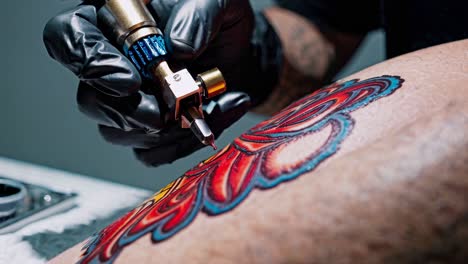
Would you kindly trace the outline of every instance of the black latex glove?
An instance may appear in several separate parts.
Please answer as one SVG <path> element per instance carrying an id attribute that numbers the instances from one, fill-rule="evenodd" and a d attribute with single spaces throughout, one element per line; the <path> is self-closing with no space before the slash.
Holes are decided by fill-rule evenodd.
<path id="1" fill-rule="evenodd" d="M 106 140 L 111 143 L 125 146 L 129 146 L 133 148 L 136 156 L 140 161 L 149 166 L 156 166 L 172 162 L 188 155 L 204 146 L 195 136 L 190 129 L 183 129 L 177 126 L 170 126 L 156 133 L 149 133 L 144 129 L 135 129 L 127 131 L 104 125 L 99 125 L 99 131 Z M 242 92 L 230 92 L 222 95 L 217 99 L 204 106 L 204 113 L 208 124 L 216 138 L 221 134 L 223 130 L 242 117 L 247 111 L 250 106 L 250 99 L 248 95 Z"/>
<path id="2" fill-rule="evenodd" d="M 157 109 L 158 102 L 154 96 L 140 92 L 127 97 L 110 97 L 81 81 L 78 90 L 77 101 L 81 111 L 99 122 L 99 131 L 105 140 L 113 144 L 132 147 L 138 159 L 148 166 L 156 166 L 172 162 L 188 155 L 204 146 L 195 136 L 190 129 L 183 129 L 175 124 L 167 125 L 163 128 L 156 130 L 142 126 L 136 118 L 151 120 L 151 117 L 158 114 L 151 114 L 151 108 Z M 250 98 L 245 92 L 228 92 L 205 104 L 203 108 L 206 122 L 216 138 L 227 128 L 243 116 L 251 106 Z M 145 90 L 144 84 L 141 90 Z"/>
<path id="3" fill-rule="evenodd" d="M 108 40 L 98 27 L 96 3 L 103 1 L 85 1 L 83 4 L 50 20 L 44 31 L 44 41 L 50 56 L 57 60 L 77 75 L 81 80 L 77 98 L 81 111 L 95 119 L 107 128 L 100 126 L 100 130 L 110 142 L 139 148 L 138 153 L 142 153 L 140 143 L 145 135 L 142 131 L 165 131 L 178 130 L 174 127 L 168 128 L 164 120 L 164 103 L 153 96 L 150 84 L 142 80 L 136 69 L 114 44 L 113 40 Z M 262 43 L 276 43 L 269 27 L 265 27 L 264 19 L 256 19 L 260 22 L 261 34 L 252 34 L 254 24 L 252 12 L 248 0 L 233 0 L 229 1 L 211 0 L 153 0 L 148 6 L 165 35 L 168 48 L 172 57 L 172 61 L 185 63 L 192 73 L 198 73 L 214 67 L 220 68 L 226 79 L 229 91 L 244 90 L 253 95 L 258 91 L 262 94 L 268 94 L 269 90 L 258 86 L 272 79 L 267 66 L 277 59 L 268 59 L 261 54 L 270 54 L 260 47 L 267 47 Z M 147 141 L 154 144 L 144 144 L 144 149 L 169 147 L 170 135 L 179 133 L 170 133 L 166 136 L 159 135 L 159 141 L 155 143 L 155 133 L 147 135 Z M 220 107 L 226 112 L 245 113 L 247 103 L 230 103 Z M 207 120 L 213 131 L 221 131 L 235 121 L 226 119 L 222 128 L 217 127 L 219 123 L 210 121 L 212 117 L 208 115 Z M 263 45 L 252 45 L 253 36 L 268 36 L 271 41 L 257 42 Z M 117 140 L 103 132 L 111 130 L 122 140 Z M 270 78 L 261 78 L 261 74 L 269 75 Z M 190 153 L 178 149 L 177 153 Z M 134 143 L 135 135 L 138 135 L 138 140 Z M 235 106 L 243 109 L 229 109 Z M 179 132 L 190 134 L 189 130 Z"/>

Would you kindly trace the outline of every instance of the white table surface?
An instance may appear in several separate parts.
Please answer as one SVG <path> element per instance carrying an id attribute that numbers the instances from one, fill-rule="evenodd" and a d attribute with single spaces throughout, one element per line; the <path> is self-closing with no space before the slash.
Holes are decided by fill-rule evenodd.
<path id="1" fill-rule="evenodd" d="M 28 225 L 21 229 L 11 234 L 0 235 L 0 263 L 44 263 L 47 259 L 47 254 L 41 253 L 41 247 L 49 246 L 54 251 L 53 239 L 65 239 L 65 231 L 75 229 L 74 233 L 80 233 L 80 237 L 92 235 L 93 226 L 101 219 L 113 217 L 121 211 L 127 208 L 133 207 L 149 197 L 152 192 L 145 190 L 104 181 L 84 176 L 0 157 L 0 175 L 30 183 L 52 188 L 61 191 L 72 191 L 78 194 L 76 201 L 77 206 L 69 211 L 50 217 Z"/>

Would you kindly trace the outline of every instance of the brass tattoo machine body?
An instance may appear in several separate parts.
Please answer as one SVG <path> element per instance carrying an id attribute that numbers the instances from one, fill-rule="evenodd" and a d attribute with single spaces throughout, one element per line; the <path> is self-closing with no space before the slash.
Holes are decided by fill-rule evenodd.
<path id="1" fill-rule="evenodd" d="M 104 4 L 98 11 L 99 22 L 112 37 L 144 77 L 154 80 L 158 87 L 168 108 L 170 119 L 178 121 L 182 128 L 190 128 L 199 140 L 204 144 L 214 146 L 214 136 L 204 119 L 202 107 L 202 98 L 209 99 L 226 91 L 226 83 L 220 71 L 216 68 L 197 75 L 195 80 L 186 68 L 176 72 L 172 71 L 166 60 L 168 55 L 163 35 L 146 6 L 148 1 L 142 0 L 105 0 Z"/>

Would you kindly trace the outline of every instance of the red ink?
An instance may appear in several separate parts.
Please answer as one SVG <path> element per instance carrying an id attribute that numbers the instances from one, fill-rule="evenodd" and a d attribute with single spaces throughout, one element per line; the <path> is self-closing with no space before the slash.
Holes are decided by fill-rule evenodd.
<path id="1" fill-rule="evenodd" d="M 352 131 L 355 124 L 350 113 L 374 101 L 391 94 L 401 86 L 403 80 L 396 76 L 382 76 L 361 81 L 353 80 L 323 88 L 294 103 L 270 119 L 259 124 L 238 138 L 215 155 L 187 172 L 144 203 L 90 239 L 85 247 L 80 263 L 113 262 L 124 247 L 151 232 L 153 242 L 157 243 L 169 238 L 190 224 L 199 212 L 203 211 L 210 215 L 218 215 L 229 211 L 243 201 L 254 188 L 266 189 L 274 187 L 283 182 L 295 179 L 299 176 L 316 168 L 319 164 L 338 151 L 342 143 Z M 324 131 L 328 133 L 315 149 L 308 150 L 306 143 Z M 296 157 L 286 159 L 281 157 L 295 154 L 283 150 L 288 148 L 304 150 Z"/>

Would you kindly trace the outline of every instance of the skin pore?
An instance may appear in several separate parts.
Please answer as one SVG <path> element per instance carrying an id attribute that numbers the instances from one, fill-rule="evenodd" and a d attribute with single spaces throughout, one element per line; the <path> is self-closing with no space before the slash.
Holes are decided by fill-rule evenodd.
<path id="1" fill-rule="evenodd" d="M 468 204 L 468 98 L 467 94 L 468 72 L 468 40 L 443 45 L 408 54 L 374 66 L 315 93 L 246 133 L 215 156 L 196 167 L 155 196 L 87 242 L 69 250 L 52 262 L 57 263 L 93 259 L 99 262 L 118 256 L 114 263 L 150 263 L 156 261 L 175 263 L 338 263 L 346 262 L 387 263 L 442 262 L 460 263 L 467 258 Z"/>

